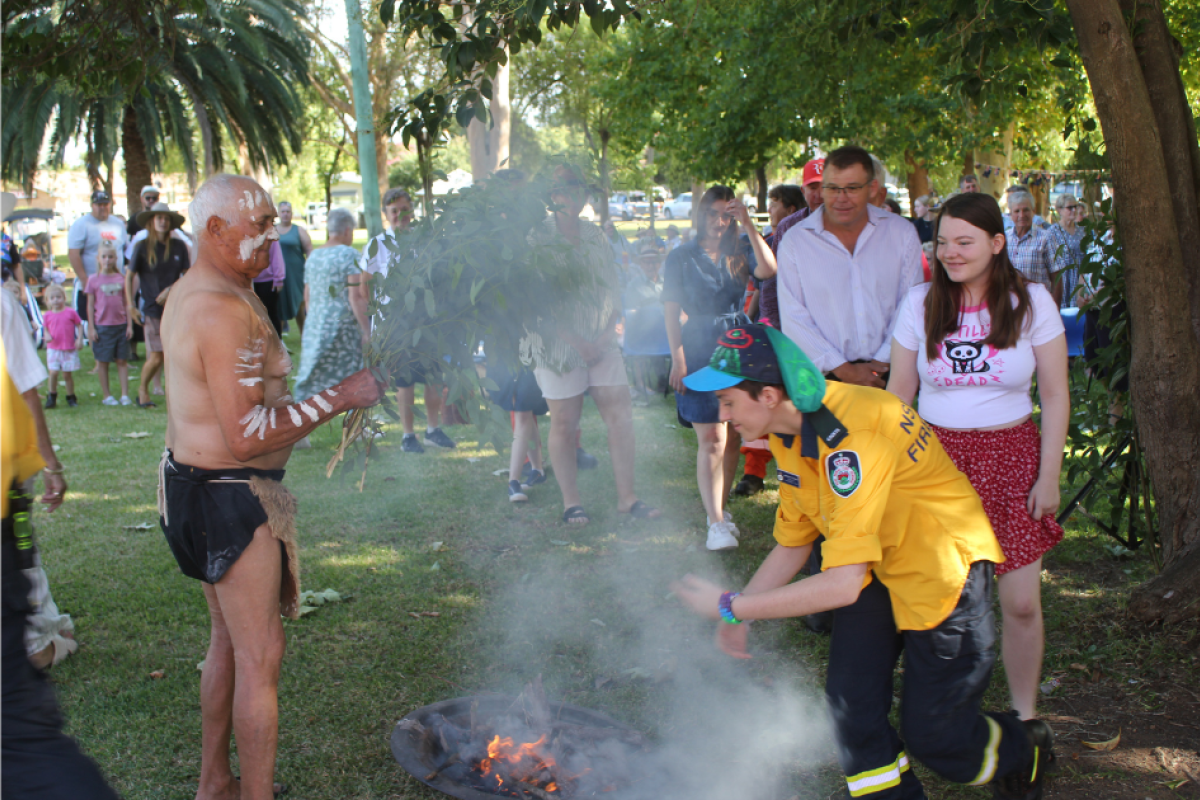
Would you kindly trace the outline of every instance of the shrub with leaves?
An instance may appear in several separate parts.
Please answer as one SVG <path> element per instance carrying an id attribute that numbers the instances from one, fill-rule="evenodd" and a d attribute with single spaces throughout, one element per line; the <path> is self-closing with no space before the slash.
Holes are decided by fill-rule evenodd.
<path id="1" fill-rule="evenodd" d="M 365 362 L 385 385 L 420 374 L 448 388 L 448 402 L 478 427 L 480 438 L 501 450 L 512 440 L 508 415 L 489 403 L 486 391 L 499 388 L 475 364 L 482 345 L 490 362 L 503 361 L 514 374 L 519 369 L 518 344 L 527 330 L 553 335 L 553 311 L 572 295 L 595 287 L 595 278 L 580 267 L 568 244 L 543 244 L 529 233 L 537 226 L 545 224 L 550 205 L 548 188 L 542 184 L 520 185 L 493 179 L 438 202 L 436 216 L 422 219 L 407 230 L 368 243 L 369 258 L 385 247 L 388 267 L 386 275 L 373 275 L 370 285 L 373 331 Z M 365 472 L 371 438 L 362 434 L 376 426 L 364 411 L 347 415 L 340 449 L 329 465 L 329 475 L 343 458 L 348 470 Z M 385 400 L 383 410 L 394 419 L 398 418 L 391 400 Z M 345 453 L 359 439 L 365 443 L 360 452 Z"/>

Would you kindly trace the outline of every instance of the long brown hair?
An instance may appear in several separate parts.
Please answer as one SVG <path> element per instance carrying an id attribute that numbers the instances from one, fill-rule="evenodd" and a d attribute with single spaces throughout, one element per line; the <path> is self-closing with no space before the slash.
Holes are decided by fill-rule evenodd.
<path id="1" fill-rule="evenodd" d="M 157 246 L 161 241 L 169 251 L 171 229 L 169 216 L 165 214 L 156 214 L 148 220 L 149 224 L 144 228 L 147 232 L 147 237 L 144 245 L 146 249 L 146 261 L 150 270 L 154 270 L 157 265 Z M 168 219 L 168 230 L 164 238 L 160 241 L 158 233 L 155 227 L 155 222 L 158 216 L 166 216 Z"/>
<path id="2" fill-rule="evenodd" d="M 718 243 L 719 257 L 725 257 L 727 268 L 732 276 L 744 284 L 749 278 L 749 262 L 738 246 L 739 240 L 738 225 L 735 223 L 728 226 Z M 696 222 L 698 229 L 697 244 L 703 244 L 707 234 L 708 209 L 717 201 L 733 201 L 736 196 L 730 187 L 723 185 L 714 185 L 707 190 L 699 201 Z"/>
<path id="3" fill-rule="evenodd" d="M 1006 243 L 994 257 L 987 272 L 988 282 L 985 300 L 992 328 L 983 343 L 1001 350 L 1015 346 L 1031 310 L 1031 301 L 1024 276 L 1011 264 Z M 950 279 L 935 251 L 931 287 L 924 301 L 926 346 L 926 358 L 931 361 L 938 357 L 941 343 L 961 327 L 964 287 Z M 961 220 L 983 231 L 989 239 L 1004 232 L 1003 218 L 998 203 L 992 196 L 982 193 L 967 193 L 955 196 L 944 203 L 936 219 L 935 235 L 939 232 L 942 220 L 948 217 Z M 1017 301 L 1015 305 L 1012 301 L 1014 295 Z"/>

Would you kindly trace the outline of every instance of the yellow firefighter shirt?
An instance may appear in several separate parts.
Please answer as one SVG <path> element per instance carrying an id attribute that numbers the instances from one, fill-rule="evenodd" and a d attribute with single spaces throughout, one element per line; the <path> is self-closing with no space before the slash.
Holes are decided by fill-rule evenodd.
<path id="1" fill-rule="evenodd" d="M 31 413 L 8 373 L 6 358 L 2 342 L 0 342 L 0 484 L 0 513 L 7 518 L 9 511 L 9 489 L 39 471 L 45 465 L 37 449 L 36 432 Z"/>
<path id="2" fill-rule="evenodd" d="M 823 568 L 865 563 L 890 591 L 896 625 L 901 630 L 929 630 L 943 621 L 956 606 L 972 562 L 984 560 L 1000 563 L 1005 559 L 978 496 L 966 476 L 958 470 L 933 433 L 912 408 L 884 390 L 830 382 L 822 409 L 806 418 L 799 437 L 771 435 L 770 446 L 778 465 L 780 500 L 773 534 L 780 545 L 795 547 L 812 543 L 820 533 L 827 537 L 822 547 Z"/>

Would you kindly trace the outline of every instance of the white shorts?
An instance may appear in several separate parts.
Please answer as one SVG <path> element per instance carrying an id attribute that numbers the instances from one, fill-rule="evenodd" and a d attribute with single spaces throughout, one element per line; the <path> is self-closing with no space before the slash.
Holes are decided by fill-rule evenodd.
<path id="1" fill-rule="evenodd" d="M 47 348 L 47 368 L 49 371 L 70 372 L 78 371 L 82 368 L 78 352 L 74 350 L 68 351 L 63 351 Z"/>
<path id="2" fill-rule="evenodd" d="M 599 363 L 591 367 L 581 366 L 560 375 L 549 368 L 535 367 L 534 374 L 538 385 L 546 400 L 564 400 L 583 395 L 588 388 L 603 386 L 628 386 L 628 380 L 623 358 L 619 351 L 613 350 L 604 356 Z"/>

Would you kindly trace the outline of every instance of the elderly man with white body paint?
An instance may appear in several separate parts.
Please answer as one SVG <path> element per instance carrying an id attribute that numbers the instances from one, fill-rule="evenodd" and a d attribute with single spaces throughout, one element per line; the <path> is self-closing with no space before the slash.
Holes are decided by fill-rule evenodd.
<path id="1" fill-rule="evenodd" d="M 277 687 L 285 643 L 280 614 L 297 617 L 299 587 L 294 517 L 296 500 L 280 483 L 293 445 L 317 426 L 345 410 L 375 405 L 381 394 L 375 379 L 365 369 L 299 404 L 288 394 L 287 377 L 292 364 L 252 287 L 252 279 L 268 266 L 270 244 L 277 239 L 274 202 L 253 179 L 217 174 L 198 190 L 189 212 L 200 243 L 198 261 L 174 287 L 162 320 L 162 338 L 168 363 L 168 429 L 159 478 L 160 523 L 183 574 L 201 580 L 211 616 L 211 639 L 201 678 L 202 761 L 197 800 L 268 800 L 272 797 L 278 726 Z M 229 761 L 231 733 L 237 738 L 241 779 L 234 778 Z"/>

